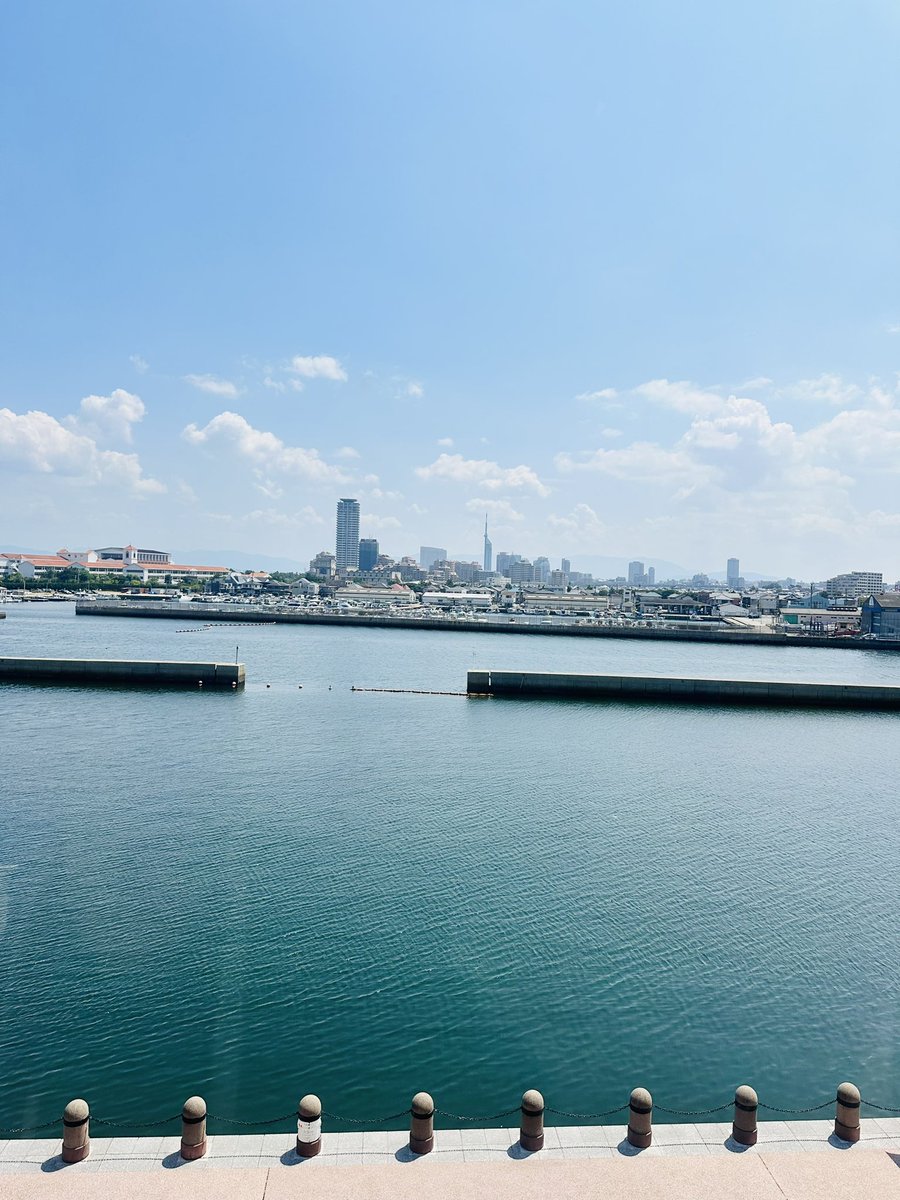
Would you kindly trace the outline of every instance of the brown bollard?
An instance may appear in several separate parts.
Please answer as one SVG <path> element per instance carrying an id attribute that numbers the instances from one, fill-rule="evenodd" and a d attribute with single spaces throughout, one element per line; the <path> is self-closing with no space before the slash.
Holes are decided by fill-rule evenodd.
<path id="1" fill-rule="evenodd" d="M 539 1091 L 532 1089 L 525 1092 L 522 1098 L 521 1109 L 520 1135 L 519 1142 L 522 1149 L 528 1151 L 539 1151 L 543 1149 L 544 1143 L 544 1112 L 545 1106 L 543 1096 Z"/>
<path id="2" fill-rule="evenodd" d="M 836 1097 L 836 1111 L 834 1129 L 835 1136 L 845 1141 L 854 1143 L 860 1140 L 860 1107 L 861 1099 L 859 1089 L 851 1083 L 845 1082 L 838 1085 Z"/>
<path id="3" fill-rule="evenodd" d="M 434 1146 L 434 1103 L 432 1098 L 428 1093 L 420 1092 L 413 1097 L 411 1108 L 411 1125 L 409 1143 L 410 1150 L 416 1154 L 425 1154 L 431 1152 Z"/>
<path id="4" fill-rule="evenodd" d="M 646 1149 L 651 1145 L 652 1137 L 652 1110 L 653 1106 L 651 1093 L 647 1089 L 641 1088 L 635 1088 L 631 1093 L 629 1104 L 629 1119 L 627 1131 L 627 1139 L 630 1145 L 640 1149 Z"/>
<path id="5" fill-rule="evenodd" d="M 198 1096 L 192 1096 L 184 1103 L 182 1111 L 182 1130 L 180 1152 L 182 1159 L 192 1161 L 203 1157 L 207 1150 L 207 1135 L 206 1131 L 207 1109 L 205 1100 Z"/>
<path id="6" fill-rule="evenodd" d="M 74 1099 L 67 1104 L 63 1117 L 63 1136 L 61 1156 L 64 1163 L 78 1163 L 87 1158 L 90 1152 L 90 1128 L 89 1124 L 90 1114 L 88 1103 L 83 1099 Z"/>
<path id="7" fill-rule="evenodd" d="M 321 1123 L 322 1107 L 320 1099 L 311 1093 L 303 1097 L 298 1104 L 296 1150 L 298 1157 L 310 1158 L 319 1154 L 321 1147 Z"/>
<path id="8" fill-rule="evenodd" d="M 751 1146 L 757 1144 L 757 1124 L 758 1096 L 754 1089 L 746 1085 L 736 1088 L 734 1104 L 734 1116 L 732 1134 L 733 1140 L 742 1145 Z"/>

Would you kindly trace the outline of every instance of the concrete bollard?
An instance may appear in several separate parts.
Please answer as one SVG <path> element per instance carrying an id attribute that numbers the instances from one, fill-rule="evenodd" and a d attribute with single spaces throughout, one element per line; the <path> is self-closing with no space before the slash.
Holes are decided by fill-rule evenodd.
<path id="1" fill-rule="evenodd" d="M 545 1106 L 543 1096 L 539 1091 L 532 1089 L 525 1092 L 522 1098 L 519 1144 L 524 1151 L 539 1151 L 543 1149 L 544 1143 L 544 1112 Z"/>
<path id="2" fill-rule="evenodd" d="M 627 1139 L 630 1145 L 640 1149 L 646 1149 L 651 1145 L 652 1137 L 652 1110 L 653 1106 L 651 1093 L 643 1088 L 636 1088 L 631 1092 L 629 1104 L 629 1121 L 627 1131 Z"/>
<path id="3" fill-rule="evenodd" d="M 180 1153 L 182 1159 L 192 1161 L 203 1157 L 207 1150 L 207 1135 L 206 1131 L 207 1109 L 205 1100 L 198 1096 L 192 1096 L 184 1103 L 182 1111 L 182 1129 Z"/>
<path id="4" fill-rule="evenodd" d="M 845 1141 L 854 1143 L 860 1140 L 860 1105 L 861 1099 L 859 1089 L 851 1083 L 845 1082 L 838 1085 L 836 1097 L 836 1111 L 834 1127 L 835 1136 Z"/>
<path id="5" fill-rule="evenodd" d="M 757 1124 L 758 1096 L 754 1089 L 746 1085 L 736 1088 L 734 1104 L 734 1116 L 732 1134 L 733 1140 L 742 1145 L 751 1146 L 757 1144 Z"/>
<path id="6" fill-rule="evenodd" d="M 321 1150 L 321 1123 L 322 1107 L 320 1099 L 311 1093 L 303 1097 L 298 1104 L 296 1150 L 298 1157 L 308 1158 L 315 1157 Z"/>
<path id="7" fill-rule="evenodd" d="M 83 1099 L 74 1099 L 67 1104 L 63 1117 L 63 1136 L 61 1154 L 64 1163 L 78 1163 L 87 1158 L 90 1153 L 90 1112 L 88 1103 Z"/>
<path id="8" fill-rule="evenodd" d="M 431 1152 L 434 1146 L 434 1103 L 432 1098 L 428 1093 L 420 1092 L 413 1097 L 411 1108 L 411 1123 L 409 1143 L 410 1150 L 416 1154 L 425 1154 Z"/>

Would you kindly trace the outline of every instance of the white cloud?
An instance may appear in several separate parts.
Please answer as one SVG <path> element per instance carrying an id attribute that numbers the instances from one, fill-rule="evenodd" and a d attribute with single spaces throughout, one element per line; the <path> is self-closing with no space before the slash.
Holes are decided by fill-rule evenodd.
<path id="1" fill-rule="evenodd" d="M 129 361 L 138 373 L 143 374 L 149 370 L 149 364 L 140 354 L 134 354 L 129 356 Z"/>
<path id="2" fill-rule="evenodd" d="M 900 323 L 891 323 L 886 326 L 886 330 L 889 334 L 894 335 L 900 334 Z"/>
<path id="3" fill-rule="evenodd" d="M 361 457 L 360 452 L 353 447 L 349 446 L 342 446 L 336 453 L 336 457 L 346 459 L 358 459 Z"/>
<path id="4" fill-rule="evenodd" d="M 439 480 L 463 484 L 477 484 L 493 490 L 503 488 L 528 489 L 545 498 L 551 491 L 539 478 L 533 469 L 525 465 L 505 468 L 492 461 L 464 459 L 462 455 L 443 453 L 431 465 L 415 468 L 416 475 L 425 480 Z"/>
<path id="5" fill-rule="evenodd" d="M 423 385 L 417 381 L 409 381 L 406 388 L 406 395 L 413 398 L 422 398 L 425 394 Z"/>
<path id="6" fill-rule="evenodd" d="M 451 437 L 443 437 L 438 439 L 436 443 L 439 446 L 448 448 L 452 448 L 454 445 L 454 439 Z"/>
<path id="7" fill-rule="evenodd" d="M 607 427 L 602 429 L 600 433 L 601 436 L 608 439 L 615 439 L 623 436 L 623 431 L 620 429 Z"/>
<path id="8" fill-rule="evenodd" d="M 655 379 L 640 385 L 634 389 L 635 394 L 649 400 L 688 415 L 698 415 L 716 412 L 721 406 L 723 398 L 714 392 L 702 389 L 687 381 L 670 381 L 666 379 Z"/>
<path id="9" fill-rule="evenodd" d="M 192 423 L 185 428 L 182 435 L 189 443 L 196 445 L 227 444 L 260 471 L 269 474 L 274 472 L 321 482 L 347 482 L 342 471 L 323 460 L 317 450 L 287 445 L 272 432 L 256 429 L 240 414 L 226 411 L 217 415 L 202 429 Z"/>
<path id="10" fill-rule="evenodd" d="M 279 393 L 283 393 L 287 390 L 287 386 L 286 382 L 274 379 L 271 375 L 266 375 L 263 380 L 264 386 Z M 302 390 L 302 383 L 300 387 Z"/>
<path id="11" fill-rule="evenodd" d="M 201 391 L 217 396 L 228 398 L 235 398 L 240 394 L 240 390 L 236 384 L 231 381 L 219 378 L 210 374 L 188 374 L 183 377 L 185 381 Z"/>
<path id="12" fill-rule="evenodd" d="M 550 515 L 547 520 L 551 528 L 567 535 L 571 538 L 576 537 L 580 545 L 586 548 L 590 548 L 590 542 L 603 538 L 608 532 L 607 527 L 595 510 L 585 503 L 578 503 L 567 516 Z"/>
<path id="13" fill-rule="evenodd" d="M 346 372 L 338 360 L 330 356 L 320 355 L 318 356 L 294 356 L 291 360 L 289 369 L 301 376 L 308 379 L 323 378 L 335 381 L 344 382 L 348 378 Z"/>
<path id="14" fill-rule="evenodd" d="M 368 532 L 377 532 L 402 528 L 402 522 L 393 516 L 380 516 L 376 514 L 368 513 L 362 513 L 360 519 L 361 528 Z"/>
<path id="15" fill-rule="evenodd" d="M 524 518 L 524 514 L 515 509 L 509 501 L 504 499 L 489 499 L 476 497 L 467 501 L 465 506 L 467 510 L 478 513 L 487 513 L 497 521 L 521 522 Z"/>
<path id="16" fill-rule="evenodd" d="M 95 440 L 85 434 L 70 429 L 45 412 L 35 411 L 19 414 L 3 407 L 0 411 L 0 461 L 15 470 L 47 476 L 58 476 L 77 484 L 123 489 L 138 495 L 158 494 L 167 490 L 161 482 L 144 476 L 137 455 L 99 449 Z"/>
<path id="17" fill-rule="evenodd" d="M 576 395 L 575 399 L 580 402 L 591 403 L 595 403 L 601 401 L 608 401 L 615 400 L 618 394 L 615 388 L 604 388 L 604 389 L 593 391 L 587 391 Z"/>
<path id="18" fill-rule="evenodd" d="M 556 466 L 561 472 L 596 471 L 619 479 L 664 484 L 676 482 L 690 482 L 697 485 L 711 481 L 718 474 L 716 470 L 697 462 L 685 449 L 667 449 L 655 443 L 637 442 L 621 449 L 609 450 L 603 448 L 575 455 L 563 452 L 554 457 Z"/>
<path id="19" fill-rule="evenodd" d="M 311 506 L 305 506 L 296 512 L 284 512 L 273 507 L 253 510 L 240 515 L 210 512 L 202 514 L 207 518 L 241 530 L 249 526 L 274 527 L 293 530 L 300 530 L 315 526 L 323 526 L 328 522 Z"/>
<path id="20" fill-rule="evenodd" d="M 778 397 L 790 400 L 835 405 L 848 405 L 861 400 L 864 395 L 863 389 L 854 384 L 844 382 L 841 377 L 834 374 L 823 374 L 814 379 L 803 379 L 777 391 Z"/>
<path id="21" fill-rule="evenodd" d="M 94 438 L 120 440 L 130 444 L 132 440 L 132 425 L 143 420 L 146 410 L 141 398 L 122 389 L 115 389 L 109 396 L 89 395 L 81 400 L 79 414 L 65 418 L 65 424 L 75 432 Z"/>

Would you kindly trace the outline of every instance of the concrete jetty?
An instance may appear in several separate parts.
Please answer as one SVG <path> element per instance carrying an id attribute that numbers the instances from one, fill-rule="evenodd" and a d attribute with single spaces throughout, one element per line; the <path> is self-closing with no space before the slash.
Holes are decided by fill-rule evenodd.
<path id="1" fill-rule="evenodd" d="M 524 671 L 469 670 L 467 678 L 467 694 L 472 695 L 574 699 L 612 699 L 620 701 L 812 707 L 900 711 L 900 686 L 787 681 L 693 678 L 658 676 L 576 674 Z"/>
<path id="2" fill-rule="evenodd" d="M 513 636 L 604 638 L 734 645 L 753 645 L 900 652 L 900 641 L 894 640 L 743 630 L 716 630 L 699 627 L 693 629 L 595 623 L 548 623 L 538 618 L 518 615 L 505 620 L 491 619 L 484 615 L 429 617 L 391 613 L 310 611 L 294 607 L 237 603 L 155 602 L 135 600 L 86 599 L 76 601 L 76 615 L 171 619 L 192 622 L 200 620 L 224 623 L 320 625 L 353 628 L 407 629 L 459 633 L 503 634 Z"/>
<path id="3" fill-rule="evenodd" d="M 245 664 L 234 663 L 128 660 L 19 658 L 1 657 L 0 662 L 0 682 L 20 682 L 71 685 L 109 685 L 129 687 L 162 687 L 232 689 L 243 687 L 245 680 Z"/>

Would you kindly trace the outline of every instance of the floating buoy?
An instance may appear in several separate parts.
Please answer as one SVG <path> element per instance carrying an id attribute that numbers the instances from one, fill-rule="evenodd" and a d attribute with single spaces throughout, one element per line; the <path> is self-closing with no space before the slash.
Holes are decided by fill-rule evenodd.
<path id="1" fill-rule="evenodd" d="M 304 685 L 298 685 L 298 690 L 302 690 L 302 686 Z"/>
<path id="2" fill-rule="evenodd" d="M 266 686 L 266 688 L 270 688 L 271 685 L 267 683 Z"/>

